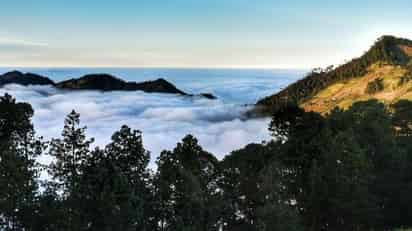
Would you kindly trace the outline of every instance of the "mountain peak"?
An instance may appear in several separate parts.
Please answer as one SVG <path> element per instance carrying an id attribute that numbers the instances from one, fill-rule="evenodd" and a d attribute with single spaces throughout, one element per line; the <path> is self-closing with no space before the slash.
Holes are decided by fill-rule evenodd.
<path id="1" fill-rule="evenodd" d="M 13 83 L 27 86 L 28 85 L 54 85 L 54 82 L 48 78 L 43 76 L 30 73 L 23 73 L 19 71 L 15 70 L 6 73 L 2 75 L 0 75 L 0 86 Z"/>
<path id="2" fill-rule="evenodd" d="M 377 39 L 375 43 L 361 58 L 372 58 L 369 56 L 375 56 L 376 60 L 374 61 L 380 61 L 393 64 L 403 65 L 408 64 L 412 56 L 412 41 L 410 40 L 389 35 L 384 35 Z"/>
<path id="3" fill-rule="evenodd" d="M 20 76 L 24 75 L 23 73 L 17 70 L 13 70 L 8 72 L 4 74 L 3 73 L 3 77 L 12 76 Z"/>

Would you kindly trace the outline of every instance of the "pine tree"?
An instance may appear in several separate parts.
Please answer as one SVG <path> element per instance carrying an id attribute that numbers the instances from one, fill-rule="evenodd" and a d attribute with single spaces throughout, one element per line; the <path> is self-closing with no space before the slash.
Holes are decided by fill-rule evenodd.
<path id="1" fill-rule="evenodd" d="M 73 110 L 66 118 L 64 122 L 64 126 L 61 139 L 54 139 L 50 142 L 49 155 L 55 158 L 55 161 L 50 165 L 49 172 L 52 177 L 56 180 L 62 193 L 62 199 L 65 206 L 64 213 L 66 223 L 62 225 L 62 229 L 73 230 L 78 230 L 82 227 L 86 226 L 85 222 L 82 217 L 81 211 L 79 210 L 81 201 L 80 200 L 81 195 L 79 193 L 80 181 L 87 159 L 90 154 L 89 148 L 94 139 L 88 140 L 87 141 L 85 133 L 86 127 L 79 127 L 80 121 L 80 115 Z"/>
<path id="2" fill-rule="evenodd" d="M 85 133 L 86 127 L 79 127 L 80 121 L 80 115 L 73 110 L 70 114 L 68 114 L 64 122 L 64 128 L 62 132 L 62 139 L 53 139 L 50 143 L 49 155 L 57 159 L 51 165 L 50 172 L 54 179 L 58 180 L 61 184 L 65 196 L 69 196 L 72 190 L 75 190 L 78 182 L 78 177 L 82 174 L 82 169 L 90 152 L 89 148 L 94 139 L 86 140 L 86 136 Z"/>
<path id="3" fill-rule="evenodd" d="M 86 230 L 106 231 L 113 230 L 154 230 L 157 224 L 153 220 L 152 205 L 152 194 L 149 183 L 150 181 L 150 175 L 147 167 L 150 157 L 150 153 L 143 148 L 141 132 L 136 130 L 131 130 L 128 126 L 123 126 L 120 130 L 114 133 L 112 137 L 112 142 L 106 146 L 104 150 L 96 149 L 88 159 L 83 171 L 80 181 L 80 189 L 79 193 L 81 200 L 80 209 L 88 225 Z"/>
<path id="4" fill-rule="evenodd" d="M 160 206 L 159 214 L 161 214 L 160 222 L 161 226 L 160 230 L 218 230 L 218 217 L 215 194 L 217 191 L 217 185 L 215 180 L 218 172 L 218 163 L 214 156 L 202 149 L 198 143 L 197 139 L 188 134 L 176 147 L 173 152 L 167 151 L 162 152 L 158 160 L 158 173 L 156 179 L 156 191 Z"/>
<path id="5" fill-rule="evenodd" d="M 39 169 L 35 161 L 35 157 L 41 153 L 43 146 L 41 140 L 36 138 L 34 132 L 31 122 L 33 111 L 30 105 L 25 103 L 18 103 L 9 95 L 7 94 L 0 98 L 0 230 L 21 230 L 29 228 L 34 214 L 35 195 L 37 190 L 37 178 L 39 173 Z"/>

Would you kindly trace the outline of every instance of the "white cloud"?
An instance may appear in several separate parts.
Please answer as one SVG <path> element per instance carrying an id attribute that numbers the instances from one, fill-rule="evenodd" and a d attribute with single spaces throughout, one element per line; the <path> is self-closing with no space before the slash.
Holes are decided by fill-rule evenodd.
<path id="1" fill-rule="evenodd" d="M 21 71 L 32 72 L 48 76 L 57 81 L 89 73 L 107 72 L 126 80 L 139 82 L 154 78 L 162 77 L 175 84 L 178 88 L 190 93 L 208 92 L 218 97 L 218 100 L 209 100 L 199 97 L 187 97 L 168 94 L 143 93 L 138 91 L 134 92 L 65 91 L 59 90 L 49 86 L 28 86 L 8 85 L 0 89 L 0 96 L 7 92 L 16 97 L 18 101 L 30 102 L 35 111 L 33 121 L 37 133 L 48 139 L 60 136 L 65 116 L 73 109 L 81 113 L 81 122 L 83 126 L 88 126 L 87 135 L 96 139 L 95 145 L 101 146 L 108 143 L 112 134 L 124 124 L 143 132 L 143 139 L 145 147 L 152 152 L 151 167 L 154 167 L 154 162 L 161 151 L 165 149 L 173 149 L 180 140 L 187 134 L 192 134 L 196 136 L 203 148 L 221 158 L 228 154 L 232 151 L 252 142 L 260 142 L 270 138 L 267 128 L 269 119 L 249 120 L 244 120 L 243 115 L 248 108 L 247 104 L 253 104 L 260 98 L 271 94 L 299 78 L 303 75 L 304 71 L 290 70 L 238 70 L 158 69 L 154 70 L 146 69 L 101 69 L 97 68 L 79 69 L 34 69 L 26 68 Z M 0 72 L 10 71 L 10 68 L 0 68 Z M 48 162 L 50 158 L 43 156 L 41 161 Z"/>
<path id="2" fill-rule="evenodd" d="M 11 38 L 0 37 L 0 45 L 7 46 L 13 46 L 32 47 L 44 47 L 48 46 L 48 44 L 44 42 L 33 41 L 25 40 L 21 39 Z"/>
<path id="3" fill-rule="evenodd" d="M 30 86 L 26 87 L 15 85 L 8 85 L 0 89 L 1 95 L 7 92 L 13 95 L 20 101 L 26 101 L 31 103 L 35 111 L 33 121 L 37 133 L 47 139 L 60 136 L 65 116 L 73 109 L 81 113 L 81 124 L 88 127 L 87 135 L 96 139 L 95 145 L 103 146 L 109 142 L 112 134 L 124 124 L 142 131 L 145 147 L 152 152 L 152 166 L 158 155 L 163 149 L 171 149 L 187 134 L 192 134 L 196 136 L 203 147 L 221 158 L 234 149 L 238 149 L 251 142 L 260 142 L 270 138 L 267 129 L 268 119 L 252 120 L 242 120 L 242 114 L 249 108 L 225 102 L 219 100 L 213 101 L 200 98 L 194 98 L 164 94 L 149 94 L 141 92 L 114 92 L 82 91 L 70 92 L 58 90 L 50 86 Z M 46 157 L 41 157 L 43 163 L 51 160 Z"/>

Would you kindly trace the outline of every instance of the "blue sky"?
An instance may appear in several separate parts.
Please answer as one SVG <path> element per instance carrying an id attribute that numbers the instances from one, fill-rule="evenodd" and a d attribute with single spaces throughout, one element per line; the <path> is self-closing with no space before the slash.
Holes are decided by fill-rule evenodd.
<path id="1" fill-rule="evenodd" d="M 299 0 L 278 1 L 272 0 L 125 0 L 120 1 L 110 0 L 2 0 L 0 4 L 0 66 L 125 66 L 148 67 L 230 67 L 309 68 L 331 64 L 338 64 L 361 54 L 381 35 L 388 34 L 412 38 L 412 4 L 405 0 L 380 1 L 365 0 L 361 1 L 349 0 L 343 1 Z"/>

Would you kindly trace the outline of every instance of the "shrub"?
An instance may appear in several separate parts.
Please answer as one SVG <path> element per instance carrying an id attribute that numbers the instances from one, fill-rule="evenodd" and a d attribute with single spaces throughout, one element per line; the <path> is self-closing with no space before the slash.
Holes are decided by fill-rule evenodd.
<path id="1" fill-rule="evenodd" d="M 383 79 L 379 78 L 368 83 L 366 90 L 366 93 L 369 94 L 374 94 L 383 90 L 384 88 Z"/>

